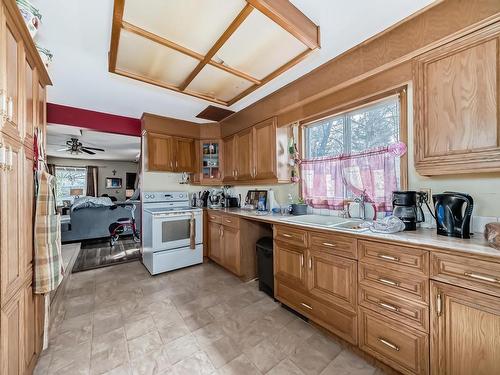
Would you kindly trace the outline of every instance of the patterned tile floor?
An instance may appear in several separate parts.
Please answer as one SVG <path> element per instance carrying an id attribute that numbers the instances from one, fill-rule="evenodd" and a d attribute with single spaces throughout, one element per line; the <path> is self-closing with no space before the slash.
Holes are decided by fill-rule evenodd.
<path id="1" fill-rule="evenodd" d="M 34 374 L 63 374 L 68 375 L 81 374 L 136 375 L 157 374 L 238 374 L 292 374 L 379 375 L 384 373 L 370 365 L 282 307 L 258 290 L 255 282 L 245 283 L 212 263 L 192 267 L 152 277 L 138 261 L 69 275 L 69 284 L 60 310 L 50 333 L 50 348 L 43 352 Z"/>

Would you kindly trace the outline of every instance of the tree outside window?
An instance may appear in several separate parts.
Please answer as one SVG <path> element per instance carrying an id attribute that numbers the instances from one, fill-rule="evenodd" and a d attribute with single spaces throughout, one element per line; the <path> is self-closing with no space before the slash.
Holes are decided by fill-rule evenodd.
<path id="1" fill-rule="evenodd" d="M 86 196 L 86 187 L 87 183 L 86 178 L 87 173 L 85 167 L 61 167 L 57 166 L 55 170 L 56 184 L 56 202 L 58 206 L 62 206 L 64 202 L 62 201 L 68 201 L 72 204 L 76 196 L 71 194 L 71 189 L 79 189 L 84 193 L 80 196 Z"/>

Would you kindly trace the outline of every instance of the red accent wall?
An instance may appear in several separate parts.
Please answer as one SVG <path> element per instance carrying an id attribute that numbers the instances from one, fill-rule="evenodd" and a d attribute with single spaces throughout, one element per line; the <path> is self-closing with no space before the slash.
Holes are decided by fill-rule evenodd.
<path id="1" fill-rule="evenodd" d="M 141 136 L 141 120 L 134 118 L 110 114 L 67 106 L 51 103 L 47 103 L 47 122 L 57 124 L 67 125 L 90 129 L 103 132 L 120 134 L 134 136 Z"/>

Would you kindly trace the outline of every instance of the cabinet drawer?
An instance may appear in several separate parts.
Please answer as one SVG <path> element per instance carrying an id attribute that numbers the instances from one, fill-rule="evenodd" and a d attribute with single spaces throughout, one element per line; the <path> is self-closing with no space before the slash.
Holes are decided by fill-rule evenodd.
<path id="1" fill-rule="evenodd" d="M 274 239 L 294 245 L 303 247 L 307 247 L 307 233 L 306 231 L 294 228 L 278 226 L 274 226 Z"/>
<path id="2" fill-rule="evenodd" d="M 335 234 L 319 233 L 309 233 L 310 244 L 311 248 L 330 252 L 353 259 L 357 259 L 356 239 L 352 237 Z"/>
<path id="3" fill-rule="evenodd" d="M 360 307 L 359 310 L 359 347 L 376 358 L 405 374 L 429 374 L 429 339 L 427 334 L 405 326 L 383 316 Z"/>
<path id="4" fill-rule="evenodd" d="M 404 299 L 389 293 L 373 288 L 366 287 L 361 285 L 359 289 L 359 303 L 360 305 L 375 311 L 400 322 L 426 332 L 429 332 L 429 307 L 423 304 Z"/>
<path id="5" fill-rule="evenodd" d="M 360 240 L 358 243 L 359 254 L 360 260 L 367 263 L 383 265 L 385 267 L 398 270 L 405 272 L 411 272 L 427 276 L 429 275 L 429 252 L 424 250 L 420 250 L 412 248 L 391 244 Z"/>
<path id="6" fill-rule="evenodd" d="M 208 211 L 207 216 L 208 217 L 208 221 L 211 222 L 219 224 L 222 222 L 222 215 L 221 215 L 218 213 L 213 213 L 212 211 Z"/>
<path id="7" fill-rule="evenodd" d="M 358 268 L 359 282 L 368 287 L 374 287 L 401 297 L 423 302 L 428 304 L 429 285 L 429 281 L 427 278 L 396 271 L 375 265 L 359 263 Z"/>
<path id="8" fill-rule="evenodd" d="M 431 277 L 434 279 L 455 284 L 461 286 L 495 295 L 500 297 L 500 264 L 481 260 L 473 259 L 462 256 L 456 256 L 442 253 L 432 252 L 431 257 Z"/>
<path id="9" fill-rule="evenodd" d="M 223 215 L 221 219 L 221 223 L 225 226 L 227 226 L 235 228 L 239 228 L 240 224 L 240 219 L 234 216 L 228 215 Z"/>
<path id="10" fill-rule="evenodd" d="M 357 344 L 357 315 L 340 308 L 329 307 L 319 302 L 307 294 L 301 293 L 294 290 L 281 283 L 277 283 L 277 290 L 276 295 L 277 299 L 294 309 L 345 340 L 353 344 Z"/>

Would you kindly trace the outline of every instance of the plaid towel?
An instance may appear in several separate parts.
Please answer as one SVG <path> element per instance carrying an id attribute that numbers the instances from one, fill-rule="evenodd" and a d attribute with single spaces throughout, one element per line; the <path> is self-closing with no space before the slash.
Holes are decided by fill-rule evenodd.
<path id="1" fill-rule="evenodd" d="M 34 293 L 41 294 L 47 293 L 57 288 L 62 281 L 64 272 L 61 251 L 61 236 L 60 215 L 56 214 L 55 187 L 55 177 L 44 171 L 40 171 L 37 175 L 38 184 L 36 204 L 35 229 L 34 281 Z"/>

